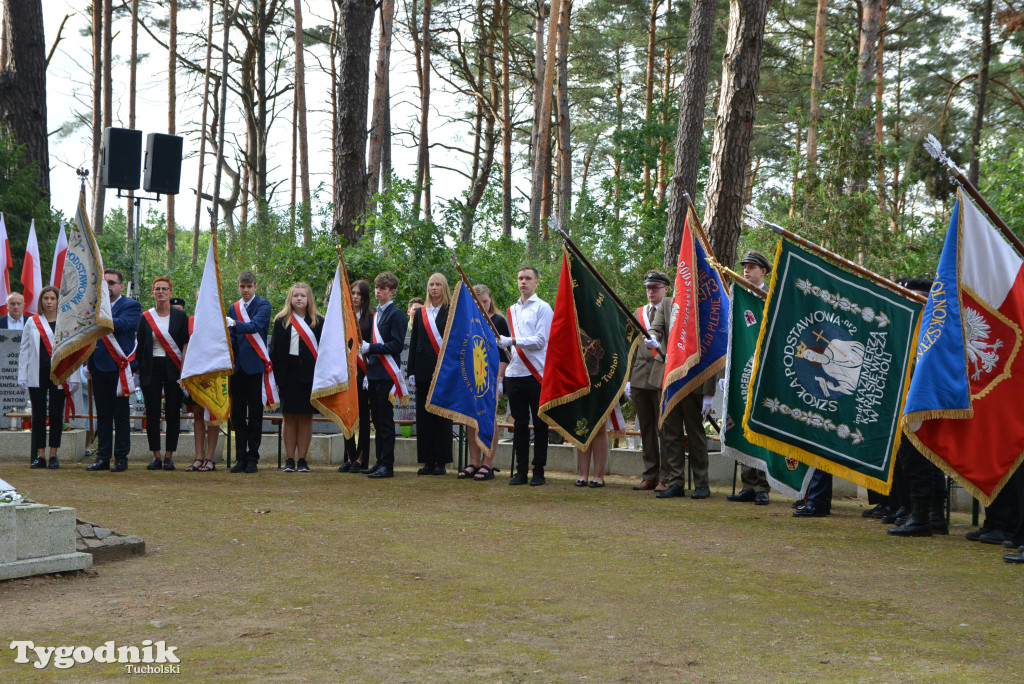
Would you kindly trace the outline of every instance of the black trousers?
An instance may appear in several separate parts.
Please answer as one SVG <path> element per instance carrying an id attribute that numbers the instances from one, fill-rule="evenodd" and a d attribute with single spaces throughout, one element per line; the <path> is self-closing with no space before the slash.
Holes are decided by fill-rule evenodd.
<path id="1" fill-rule="evenodd" d="M 807 503 L 822 507 L 826 511 L 830 511 L 832 498 L 833 480 L 832 475 L 816 469 L 812 476 L 807 488 Z"/>
<path id="2" fill-rule="evenodd" d="M 357 397 L 359 415 L 358 436 L 358 444 L 355 437 L 345 439 L 345 461 L 359 461 L 364 467 L 368 465 L 371 418 L 370 395 L 369 390 L 362 387 L 364 375 L 360 370 L 357 374 L 358 388 Z"/>
<path id="3" fill-rule="evenodd" d="M 262 435 L 263 407 L 262 391 L 263 373 L 253 374 L 238 372 L 231 377 L 230 388 L 232 405 L 231 414 L 232 427 L 235 433 L 236 461 L 258 461 Z"/>
<path id="4" fill-rule="evenodd" d="M 983 527 L 1002 531 L 1012 535 L 1018 527 L 1021 514 L 1021 502 L 1018 498 L 1017 488 L 1009 481 L 1001 490 L 991 505 L 985 508 L 985 519 L 983 523 Z"/>
<path id="5" fill-rule="evenodd" d="M 516 456 L 516 469 L 522 473 L 529 468 L 530 426 L 532 416 L 534 443 L 534 451 L 533 468 L 542 470 L 546 467 L 549 427 L 538 415 L 541 384 L 532 375 L 523 377 L 506 377 L 503 382 L 514 426 L 513 444 Z"/>
<path id="6" fill-rule="evenodd" d="M 92 372 L 93 389 L 97 420 L 97 459 L 110 461 L 112 447 L 114 458 L 126 458 L 130 451 L 130 413 L 128 396 L 119 396 L 119 373 L 115 371 L 108 372 L 96 370 Z"/>
<path id="7" fill-rule="evenodd" d="M 29 394 L 32 405 L 32 432 L 34 443 L 36 449 L 43 448 L 46 443 L 46 426 L 48 417 L 50 425 L 48 447 L 57 448 L 61 446 L 65 401 L 65 396 L 62 388 L 54 385 L 47 377 L 45 386 L 29 388 Z"/>
<path id="8" fill-rule="evenodd" d="M 416 422 L 417 462 L 429 465 L 442 465 L 453 462 L 453 442 L 452 437 L 453 421 L 428 411 L 426 406 L 432 376 L 416 376 Z"/>
<path id="9" fill-rule="evenodd" d="M 395 427 L 393 406 L 390 400 L 389 395 L 394 384 L 390 379 L 384 380 L 376 380 L 370 379 L 369 384 L 370 407 L 374 425 L 376 430 L 375 439 L 376 465 L 392 470 L 394 466 Z"/>
<path id="10" fill-rule="evenodd" d="M 155 452 L 160 450 L 161 397 L 164 399 L 164 410 L 166 417 L 166 452 L 176 452 L 180 430 L 180 418 L 183 393 L 176 380 L 170 379 L 168 370 L 174 362 L 165 357 L 154 357 L 149 383 L 141 385 L 145 405 L 149 451 Z"/>
<path id="11" fill-rule="evenodd" d="M 898 464 L 901 464 L 909 492 L 911 501 L 944 501 L 946 496 L 946 478 L 942 471 L 923 456 L 910 440 L 904 437 L 898 451 Z"/>

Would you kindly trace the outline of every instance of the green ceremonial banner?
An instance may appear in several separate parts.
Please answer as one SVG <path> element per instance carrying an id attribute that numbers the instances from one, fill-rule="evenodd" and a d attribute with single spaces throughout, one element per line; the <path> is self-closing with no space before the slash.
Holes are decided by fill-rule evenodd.
<path id="1" fill-rule="evenodd" d="M 738 284 L 733 284 L 731 296 L 732 301 L 728 359 L 726 371 L 726 413 L 722 428 L 722 454 L 739 462 L 765 472 L 770 486 L 781 493 L 792 498 L 803 498 L 813 469 L 793 458 L 788 458 L 749 442 L 744 436 L 741 424 L 745 410 L 749 384 L 753 369 L 758 338 L 761 327 L 765 302 Z"/>
<path id="2" fill-rule="evenodd" d="M 893 462 L 900 440 L 899 420 L 907 393 L 922 306 L 781 239 L 778 250 L 755 359 L 743 423 L 744 435 L 751 442 L 883 494 L 891 488 Z"/>

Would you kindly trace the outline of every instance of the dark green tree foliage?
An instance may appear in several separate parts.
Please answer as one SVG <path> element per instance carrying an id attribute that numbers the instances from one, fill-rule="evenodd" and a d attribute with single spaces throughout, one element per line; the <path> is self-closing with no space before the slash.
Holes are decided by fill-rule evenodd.
<path id="1" fill-rule="evenodd" d="M 51 213 L 48 196 L 39 192 L 39 173 L 34 164 L 23 166 L 24 148 L 16 143 L 12 137 L 0 133 L 0 210 L 4 215 L 11 253 L 14 263 L 10 271 L 12 290 L 22 291 L 19 282 L 31 220 L 35 220 L 44 277 L 47 282 L 53 247 L 59 227 L 59 215 Z M 49 253 L 45 245 L 49 245 Z"/>

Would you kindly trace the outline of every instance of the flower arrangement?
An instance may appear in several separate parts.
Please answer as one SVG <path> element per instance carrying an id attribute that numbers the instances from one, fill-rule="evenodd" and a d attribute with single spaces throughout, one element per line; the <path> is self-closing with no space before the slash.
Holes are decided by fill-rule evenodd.
<path id="1" fill-rule="evenodd" d="M 16 491 L 12 490 L 0 493 L 0 506 L 9 505 L 17 505 L 25 503 L 25 497 Z"/>

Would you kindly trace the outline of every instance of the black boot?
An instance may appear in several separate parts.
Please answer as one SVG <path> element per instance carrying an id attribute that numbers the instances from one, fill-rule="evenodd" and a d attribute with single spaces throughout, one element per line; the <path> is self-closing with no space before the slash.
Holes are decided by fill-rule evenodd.
<path id="1" fill-rule="evenodd" d="M 910 509 L 904 506 L 900 506 L 900 507 L 881 518 L 881 522 L 885 524 L 895 524 L 899 525 L 903 523 L 898 521 L 898 518 L 904 518 L 910 515 L 911 511 Z"/>
<path id="2" fill-rule="evenodd" d="M 86 467 L 86 471 L 103 471 L 110 470 L 109 458 L 97 457 L 94 463 Z"/>
<path id="3" fill-rule="evenodd" d="M 110 472 L 122 472 L 126 471 L 128 467 L 127 460 L 127 456 L 122 456 L 120 457 L 115 457 L 115 462 L 114 466 L 110 468 Z"/>
<path id="4" fill-rule="evenodd" d="M 945 499 L 936 499 L 931 501 L 929 512 L 929 519 L 933 534 L 945 535 L 949 535 L 949 528 L 945 512 Z"/>
<path id="5" fill-rule="evenodd" d="M 924 500 L 914 500 L 912 503 L 912 510 L 910 516 L 905 523 L 888 530 L 889 535 L 909 537 L 923 537 L 932 536 L 932 528 L 929 518 L 930 507 L 928 502 Z"/>

